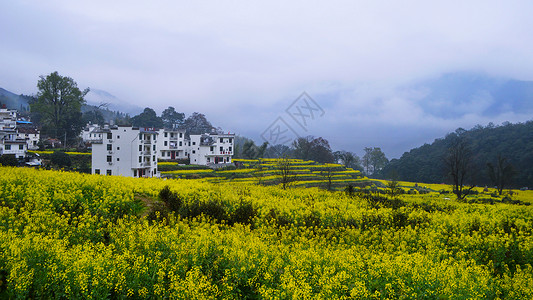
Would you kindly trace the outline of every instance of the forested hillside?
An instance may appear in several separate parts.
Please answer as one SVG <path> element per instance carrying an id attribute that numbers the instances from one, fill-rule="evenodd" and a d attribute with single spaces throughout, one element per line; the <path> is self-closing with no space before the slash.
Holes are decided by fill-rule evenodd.
<path id="1" fill-rule="evenodd" d="M 431 144 L 426 144 L 403 154 L 400 159 L 394 159 L 380 172 L 378 177 L 385 178 L 390 176 L 391 172 L 396 171 L 401 180 L 432 183 L 441 183 L 447 181 L 447 173 L 444 163 L 444 157 L 454 137 L 460 136 L 466 139 L 472 154 L 472 160 L 471 169 L 473 173 L 473 183 L 479 185 L 493 185 L 488 174 L 487 163 L 495 164 L 499 155 L 507 159 L 516 170 L 516 174 L 512 177 L 511 186 L 516 187 L 533 186 L 533 120 L 528 122 L 515 124 L 505 123 L 499 127 L 491 123 L 485 127 L 478 125 L 470 130 L 458 129 L 453 133 L 448 134 L 445 138 L 437 139 Z"/>

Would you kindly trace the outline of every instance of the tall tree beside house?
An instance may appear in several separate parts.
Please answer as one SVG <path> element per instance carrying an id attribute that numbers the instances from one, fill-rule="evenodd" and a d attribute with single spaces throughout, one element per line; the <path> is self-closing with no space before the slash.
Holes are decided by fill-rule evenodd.
<path id="1" fill-rule="evenodd" d="M 263 158 L 264 156 L 265 151 L 268 145 L 268 142 L 264 142 L 261 146 L 257 146 L 253 140 L 247 140 L 243 145 L 241 154 L 242 158 L 249 159 L 254 159 Z"/>
<path id="2" fill-rule="evenodd" d="M 160 116 L 159 118 L 156 113 L 152 108 L 146 107 L 142 113 L 131 118 L 132 125 L 138 127 L 161 128 L 163 127 L 163 121 Z"/>
<path id="3" fill-rule="evenodd" d="M 204 114 L 199 113 L 195 112 L 186 119 L 181 127 L 186 130 L 186 136 L 193 134 L 199 134 L 210 133 L 216 129 L 207 119 Z"/>
<path id="4" fill-rule="evenodd" d="M 165 127 L 168 128 L 172 128 L 181 126 L 183 123 L 185 118 L 185 114 L 176 112 L 175 108 L 171 106 L 170 106 L 162 112 L 161 118 Z"/>
<path id="5" fill-rule="evenodd" d="M 82 91 L 77 87 L 77 83 L 71 77 L 61 76 L 57 71 L 45 76 L 40 76 L 37 86 L 39 90 L 35 99 L 30 101 L 30 109 L 34 118 L 42 127 L 41 133 L 62 140 L 66 139 L 71 141 L 77 138 L 84 125 L 81 112 L 81 107 L 86 102 L 84 98 L 89 91 L 89 87 Z"/>

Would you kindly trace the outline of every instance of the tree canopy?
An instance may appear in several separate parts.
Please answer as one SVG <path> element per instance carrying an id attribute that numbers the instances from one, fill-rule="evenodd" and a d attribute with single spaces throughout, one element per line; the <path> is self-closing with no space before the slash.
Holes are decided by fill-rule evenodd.
<path id="1" fill-rule="evenodd" d="M 445 182 L 447 173 L 444 164 L 443 157 L 457 135 L 461 135 L 468 138 L 473 155 L 472 166 L 475 172 L 476 185 L 492 185 L 493 183 L 487 171 L 487 163 L 497 162 L 497 157 L 501 153 L 507 158 L 506 162 L 515 166 L 516 173 L 505 186 L 518 188 L 530 186 L 533 181 L 533 120 L 525 123 L 512 124 L 507 122 L 499 126 L 490 123 L 485 127 L 478 125 L 468 131 L 460 128 L 456 131 L 436 140 L 432 144 L 427 144 L 404 153 L 401 158 L 392 160 L 380 173 L 380 177 L 384 177 L 390 170 L 394 169 L 398 171 L 400 180 L 416 182 L 439 183 Z"/>
<path id="2" fill-rule="evenodd" d="M 216 129 L 207 119 L 204 114 L 199 113 L 195 112 L 186 119 L 181 127 L 186 130 L 186 135 L 188 136 L 192 134 L 199 134 L 210 133 Z"/>
<path id="3" fill-rule="evenodd" d="M 185 114 L 176 112 L 175 108 L 171 106 L 170 106 L 162 112 L 161 118 L 165 127 L 168 128 L 172 128 L 181 126 L 184 122 Z"/>
<path id="4" fill-rule="evenodd" d="M 86 102 L 84 98 L 89 91 L 89 87 L 82 91 L 77 87 L 77 83 L 71 77 L 61 76 L 57 71 L 45 76 L 40 76 L 37 85 L 38 89 L 37 98 L 30 103 L 33 120 L 42 126 L 42 133 L 51 137 L 72 140 L 78 136 L 84 125 L 81 112 L 81 106 Z"/>
<path id="5" fill-rule="evenodd" d="M 297 138 L 292 144 L 293 150 L 293 154 L 295 158 L 306 160 L 312 160 L 317 162 L 326 163 L 330 163 L 334 161 L 334 156 L 328 141 L 321 137 L 316 138 L 311 136 Z"/>
<path id="6" fill-rule="evenodd" d="M 361 161 L 360 159 L 355 153 L 347 151 L 341 150 L 342 151 L 337 151 L 333 153 L 336 161 L 342 164 L 343 165 L 347 168 L 351 168 L 355 170 L 362 170 Z"/>
<path id="7" fill-rule="evenodd" d="M 365 153 L 362 160 L 363 165 L 368 175 L 372 175 L 386 166 L 389 162 L 385 155 L 382 151 L 380 147 L 365 147 Z"/>
<path id="8" fill-rule="evenodd" d="M 142 113 L 131 118 L 132 125 L 134 126 L 141 127 L 162 128 L 163 126 L 163 121 L 160 116 L 159 118 L 156 113 L 152 108 L 146 107 Z"/>

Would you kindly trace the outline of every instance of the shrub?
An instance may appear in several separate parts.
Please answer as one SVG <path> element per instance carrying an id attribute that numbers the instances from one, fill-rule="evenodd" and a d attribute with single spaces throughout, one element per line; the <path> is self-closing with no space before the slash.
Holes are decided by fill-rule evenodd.
<path id="1" fill-rule="evenodd" d="M 7 166 L 18 166 L 19 162 L 15 155 L 13 154 L 5 154 L 0 156 L 0 165 Z"/>
<path id="2" fill-rule="evenodd" d="M 65 167 L 70 167 L 72 163 L 71 160 L 70 156 L 66 153 L 62 151 L 54 151 L 51 155 L 50 159 L 52 164 L 60 168 Z"/>

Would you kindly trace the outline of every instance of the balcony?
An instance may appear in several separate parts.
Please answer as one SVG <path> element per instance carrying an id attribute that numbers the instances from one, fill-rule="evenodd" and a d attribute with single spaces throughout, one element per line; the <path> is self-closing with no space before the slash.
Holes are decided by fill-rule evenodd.
<path id="1" fill-rule="evenodd" d="M 143 143 L 146 144 L 150 144 L 153 142 L 150 140 L 143 140 Z"/>
<path id="2" fill-rule="evenodd" d="M 169 140 L 172 141 L 177 141 L 178 139 L 178 137 L 170 137 Z"/>
<path id="3" fill-rule="evenodd" d="M 87 143 L 96 144 L 103 144 L 103 139 L 91 139 L 87 141 L 89 142 Z"/>
<path id="4" fill-rule="evenodd" d="M 151 162 L 146 162 L 142 163 L 143 166 L 147 167 L 151 166 Z"/>

